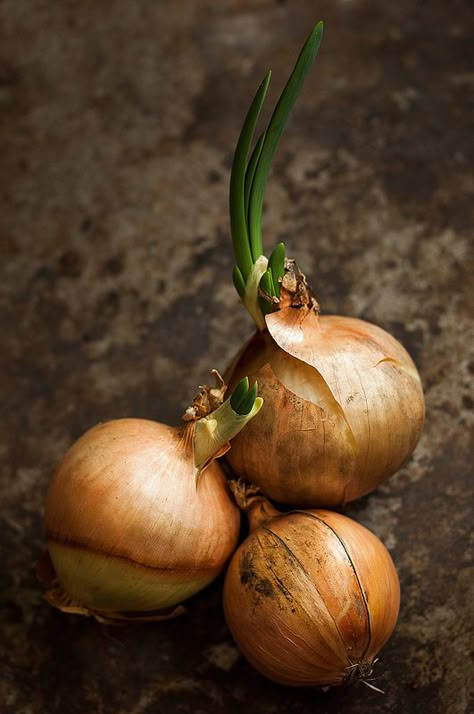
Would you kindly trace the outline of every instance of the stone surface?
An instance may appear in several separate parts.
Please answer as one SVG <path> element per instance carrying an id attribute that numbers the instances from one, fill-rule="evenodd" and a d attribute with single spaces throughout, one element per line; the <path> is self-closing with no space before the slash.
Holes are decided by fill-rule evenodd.
<path id="1" fill-rule="evenodd" d="M 0 5 L 1 248 L 2 379 L 1 568 L 0 709 L 7 714 L 213 712 L 360 714 L 367 711 L 460 714 L 468 711 L 472 679 L 472 562 L 469 547 L 472 386 L 472 298 L 468 244 L 472 223 L 472 140 L 467 97 L 473 81 L 468 64 L 470 3 L 323 0 L 319 3 L 225 0 L 219 3 L 69 0 L 58 3 L 6 0 Z M 288 690 L 265 681 L 240 658 L 227 632 L 219 606 L 220 582 L 190 601 L 188 617 L 146 627 L 107 628 L 87 619 L 64 616 L 44 604 L 33 566 L 43 546 L 42 503 L 50 474 L 67 446 L 90 425 L 114 416 L 135 415 L 175 422 L 212 366 L 223 368 L 252 327 L 235 296 L 229 277 L 232 265 L 227 216 L 227 188 L 232 150 L 251 95 L 268 66 L 274 71 L 268 106 L 275 100 L 305 35 L 320 16 L 327 22 L 320 56 L 282 141 L 267 192 L 264 232 L 267 247 L 282 239 L 310 277 L 324 311 L 356 315 L 380 324 L 404 342 L 419 366 L 426 391 L 427 415 L 424 436 L 412 459 L 397 476 L 347 511 L 374 530 L 389 546 L 401 575 L 402 603 L 399 623 L 376 668 L 384 696 L 361 686 L 324 692 Z"/>

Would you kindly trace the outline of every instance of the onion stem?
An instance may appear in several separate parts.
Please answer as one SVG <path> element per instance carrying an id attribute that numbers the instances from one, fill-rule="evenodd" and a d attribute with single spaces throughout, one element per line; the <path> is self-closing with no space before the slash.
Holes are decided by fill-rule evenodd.
<path id="1" fill-rule="evenodd" d="M 239 383 L 230 397 L 212 412 L 195 423 L 194 438 L 194 462 L 198 473 L 208 465 L 216 455 L 223 453 L 223 449 L 228 448 L 228 442 L 241 431 L 246 424 L 259 412 L 263 404 L 263 399 L 257 396 L 258 385 L 256 381 L 250 388 L 248 378 L 244 377 Z"/>
<path id="2" fill-rule="evenodd" d="M 265 322 L 263 314 L 260 307 L 258 292 L 262 276 L 266 273 L 268 262 L 266 257 L 262 255 L 255 261 L 246 283 L 245 292 L 242 301 L 247 310 L 254 320 L 256 325 L 259 330 L 265 329 Z"/>

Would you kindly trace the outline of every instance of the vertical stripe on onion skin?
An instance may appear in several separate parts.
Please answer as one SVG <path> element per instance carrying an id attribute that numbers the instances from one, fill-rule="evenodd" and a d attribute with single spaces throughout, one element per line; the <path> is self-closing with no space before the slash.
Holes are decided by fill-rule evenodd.
<path id="1" fill-rule="evenodd" d="M 391 635 L 397 620 L 399 608 L 399 582 L 391 557 L 379 539 L 367 529 L 344 516 L 324 510 L 296 511 L 283 515 L 269 515 L 268 508 L 263 518 L 257 517 L 257 525 L 234 555 L 227 571 L 223 599 L 227 624 L 241 652 L 259 672 L 276 682 L 292 686 L 335 686 L 356 678 L 366 679 L 371 671 L 376 655 Z M 250 511 L 259 505 L 256 498 L 250 506 Z"/>
<path id="2" fill-rule="evenodd" d="M 214 459 L 229 448 L 228 440 L 261 408 L 261 401 L 245 380 L 242 401 L 246 409 L 236 412 L 230 405 L 231 398 L 221 404 L 225 387 L 200 393 L 186 414 L 183 426 L 174 428 L 145 419 L 118 419 L 95 426 L 78 439 L 68 451 L 51 481 L 46 501 L 45 520 L 48 549 L 56 580 L 49 589 L 48 601 L 67 611 L 72 607 L 105 620 L 125 619 L 124 613 L 138 613 L 142 617 L 174 607 L 211 582 L 219 573 L 237 545 L 240 519 L 238 511 L 228 494 L 223 471 Z"/>

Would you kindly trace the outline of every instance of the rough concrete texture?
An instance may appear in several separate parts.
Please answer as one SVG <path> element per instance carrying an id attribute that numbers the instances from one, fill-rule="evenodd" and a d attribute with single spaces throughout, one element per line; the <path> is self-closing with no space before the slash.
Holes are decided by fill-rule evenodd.
<path id="1" fill-rule="evenodd" d="M 473 85 L 468 60 L 471 15 L 468 0 L 414 2 L 226 0 L 220 2 L 93 0 L 52 2 L 4 0 L 0 7 L 0 63 L 2 311 L 1 633 L 0 710 L 7 713 L 231 713 L 271 714 L 399 712 L 462 714 L 468 711 L 473 672 L 470 662 L 473 582 L 469 546 L 469 420 L 472 412 L 469 283 L 468 243 L 472 221 L 472 132 L 469 127 L 468 94 Z M 321 53 L 281 143 L 267 192 L 264 234 L 267 247 L 282 239 L 310 277 L 324 311 L 360 316 L 386 327 L 408 347 L 421 371 L 427 398 L 426 429 L 414 456 L 398 475 L 347 511 L 372 529 L 388 544 L 399 570 L 403 594 L 399 623 L 376 668 L 385 696 L 361 686 L 327 692 L 290 690 L 265 681 L 238 655 L 222 619 L 219 582 L 190 602 L 188 617 L 145 627 L 106 628 L 89 619 L 64 616 L 44 604 L 33 569 L 43 545 L 42 503 L 50 474 L 67 446 L 90 425 L 113 416 L 134 415 L 175 422 L 211 366 L 223 367 L 252 329 L 229 280 L 232 263 L 227 216 L 227 188 L 232 150 L 251 95 L 268 66 L 274 71 L 268 106 L 274 102 L 308 30 L 320 16 L 327 22 Z"/>

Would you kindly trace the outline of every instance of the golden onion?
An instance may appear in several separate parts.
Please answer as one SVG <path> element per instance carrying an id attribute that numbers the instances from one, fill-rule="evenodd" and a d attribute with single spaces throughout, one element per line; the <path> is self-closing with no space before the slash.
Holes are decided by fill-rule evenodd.
<path id="1" fill-rule="evenodd" d="M 249 503 L 251 533 L 233 556 L 226 575 L 223 598 L 225 617 L 231 633 L 243 655 L 261 674 L 279 683 L 292 686 L 310 686 L 331 687 L 359 678 L 375 688 L 370 682 L 373 665 L 378 653 L 390 636 L 396 624 L 399 608 L 399 581 L 390 555 L 379 539 L 363 526 L 342 515 L 324 510 L 296 511 L 281 515 L 260 498 L 254 497 Z"/>
<path id="2" fill-rule="evenodd" d="M 313 306 L 288 307 L 266 315 L 267 329 L 256 334 L 242 351 L 228 375 L 231 387 L 246 373 L 257 380 L 264 403 L 260 416 L 233 442 L 233 447 L 227 458 L 235 473 L 261 488 L 266 495 L 279 502 L 306 507 L 342 505 L 370 491 L 397 471 L 411 454 L 421 434 L 424 416 L 423 392 L 415 365 L 401 344 L 381 328 L 361 320 L 340 316 L 319 316 Z"/>
<path id="3" fill-rule="evenodd" d="M 229 448 L 228 440 L 258 412 L 262 400 L 256 397 L 256 384 L 250 391 L 246 379 L 229 399 L 221 404 L 225 386 L 212 390 L 204 388 L 187 411 L 182 426 L 173 428 L 150 420 L 127 418 L 102 423 L 87 431 L 68 451 L 52 479 L 46 499 L 45 520 L 48 551 L 55 577 L 49 584 L 47 597 L 52 604 L 66 611 L 93 615 L 104 621 L 127 619 L 157 619 L 174 614 L 177 605 L 208 584 L 216 577 L 236 547 L 239 530 L 239 513 L 228 494 L 222 470 L 214 459 Z"/>
<path id="4" fill-rule="evenodd" d="M 319 47 L 323 28 L 319 22 L 309 35 L 267 126 L 250 153 L 253 135 L 270 80 L 269 72 L 259 87 L 248 112 L 235 150 L 230 183 L 230 219 L 236 264 L 233 273 L 234 286 L 259 330 L 229 367 L 228 378 L 233 385 L 244 374 L 257 375 L 266 404 L 260 416 L 236 441 L 228 460 L 237 475 L 261 487 L 266 495 L 283 503 L 308 507 L 322 505 L 341 505 L 366 493 L 397 471 L 411 453 L 420 436 L 424 415 L 424 400 L 418 373 L 409 355 L 393 337 L 374 325 L 348 317 L 319 315 L 319 308 L 295 262 L 285 258 L 284 244 L 278 243 L 268 259 L 262 253 L 261 222 L 264 190 L 272 159 L 283 128 Z"/>

